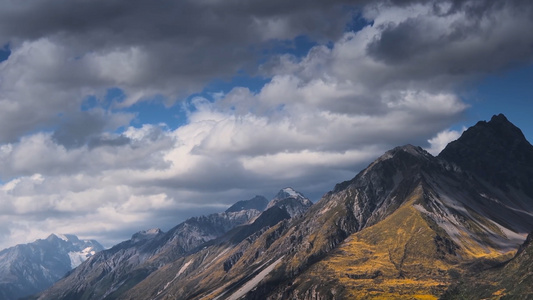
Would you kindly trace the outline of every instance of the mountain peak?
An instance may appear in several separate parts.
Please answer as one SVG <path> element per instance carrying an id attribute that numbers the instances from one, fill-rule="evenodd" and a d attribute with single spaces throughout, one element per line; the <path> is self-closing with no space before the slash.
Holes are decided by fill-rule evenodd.
<path id="1" fill-rule="evenodd" d="M 506 116 L 502 114 L 493 115 L 490 121 L 480 121 L 478 122 L 463 133 L 460 138 L 462 138 L 463 142 L 489 142 L 488 139 L 495 139 L 513 143 L 527 141 L 521 130 L 508 120 Z"/>
<path id="2" fill-rule="evenodd" d="M 50 241 L 51 240 L 58 239 L 62 240 L 66 242 L 79 242 L 79 238 L 75 235 L 71 234 L 64 234 L 52 233 L 45 239 Z"/>
<path id="3" fill-rule="evenodd" d="M 283 209 L 286 209 L 290 216 L 293 217 L 296 215 L 300 215 L 312 205 L 312 202 L 301 193 L 297 191 L 290 187 L 287 187 L 280 190 L 275 197 L 271 200 L 267 206 L 267 210 L 268 209 L 274 206 L 277 206 Z"/>
<path id="4" fill-rule="evenodd" d="M 282 189 L 276 194 L 276 195 L 270 202 L 267 207 L 267 209 L 273 206 L 278 202 L 282 200 L 290 198 L 293 199 L 299 200 L 303 203 L 307 203 L 308 201 L 310 204 L 310 200 L 306 198 L 303 194 L 295 190 L 291 187 L 287 187 Z"/>
<path id="5" fill-rule="evenodd" d="M 491 122 L 497 122 L 506 123 L 510 123 L 509 121 L 504 114 L 501 113 L 497 115 L 493 115 L 490 121 Z"/>
<path id="6" fill-rule="evenodd" d="M 410 144 L 405 145 L 396 147 L 386 152 L 369 166 L 370 167 L 376 164 L 393 158 L 400 159 L 404 159 L 405 154 L 413 157 L 422 158 L 429 158 L 434 157 L 419 146 L 415 146 Z"/>
<path id="7" fill-rule="evenodd" d="M 276 197 L 281 198 L 288 198 L 290 197 L 295 198 L 300 197 L 304 197 L 302 194 L 296 191 L 292 188 L 291 187 L 288 187 L 281 189 L 276 196 Z"/>
<path id="8" fill-rule="evenodd" d="M 522 187 L 529 195 L 533 197 L 533 174 L 529 171 L 533 169 L 533 147 L 526 139 L 521 130 L 509 121 L 503 114 L 493 116 L 489 122 L 481 121 L 464 132 L 459 139 L 448 144 L 438 157 L 450 162 L 454 163 L 463 169 L 477 175 L 491 183 L 505 189 L 507 185 Z"/>
<path id="9" fill-rule="evenodd" d="M 268 205 L 268 201 L 265 197 L 258 195 L 253 198 L 249 200 L 242 200 L 237 202 L 230 207 L 225 211 L 226 213 L 231 212 L 236 212 L 244 210 L 255 209 L 259 211 L 263 211 L 266 207 Z"/>
<path id="10" fill-rule="evenodd" d="M 428 155 L 431 156 L 429 153 L 422 148 L 418 146 L 410 145 L 412 144 L 408 144 L 406 145 L 397 147 L 387 152 L 393 155 L 396 154 L 401 151 L 401 152 L 405 152 L 410 154 L 414 156 L 427 157 Z"/>
<path id="11" fill-rule="evenodd" d="M 80 240 L 76 235 L 68 234 L 51 234 L 45 239 L 39 239 L 31 243 L 17 245 L 0 251 L 0 299 L 17 299 L 21 297 L 25 297 L 38 292 L 50 286 L 95 253 L 104 249 L 97 241 L 91 240 Z"/>
<path id="12" fill-rule="evenodd" d="M 409 144 L 396 147 L 386 152 L 374 161 L 354 178 L 337 184 L 332 192 L 336 193 L 347 188 L 352 184 L 359 180 L 358 177 L 369 177 L 368 180 L 377 180 L 381 178 L 387 178 L 393 176 L 398 172 L 402 172 L 406 170 L 411 170 L 412 167 L 426 165 L 434 159 L 432 155 L 420 147 Z"/>
<path id="13" fill-rule="evenodd" d="M 131 240 L 134 242 L 136 242 L 151 239 L 156 237 L 163 233 L 163 231 L 161 229 L 157 228 L 151 228 L 153 229 L 143 230 L 142 230 L 138 232 L 133 235 Z"/>

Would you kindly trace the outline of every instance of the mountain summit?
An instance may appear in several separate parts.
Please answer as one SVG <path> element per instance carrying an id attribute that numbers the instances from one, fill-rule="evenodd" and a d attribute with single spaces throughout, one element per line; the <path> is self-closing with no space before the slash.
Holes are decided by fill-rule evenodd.
<path id="1" fill-rule="evenodd" d="M 205 243 L 198 243 L 187 252 L 180 249 L 187 239 L 166 245 L 165 251 L 157 250 L 144 266 L 114 277 L 121 286 L 113 286 L 103 277 L 72 274 L 41 295 L 39 299 L 66 299 L 83 296 L 88 299 L 318 299 L 435 299 L 444 295 L 449 287 L 464 279 L 506 262 L 513 257 L 533 228 L 533 198 L 530 191 L 533 168 L 531 161 L 532 147 L 517 128 L 501 114 L 486 122 L 480 122 L 466 131 L 458 140 L 449 144 L 437 158 L 418 147 L 410 145 L 397 147 L 385 153 L 352 179 L 338 184 L 314 205 L 301 194 L 290 188 L 282 189 L 259 215 Z M 127 262 L 101 255 L 100 263 L 125 271 Z M 513 262 L 526 264 L 531 247 L 527 247 Z M 89 268 L 97 259 L 92 259 L 77 268 Z M 510 272 L 516 268 L 510 265 L 504 269 Z M 100 278 L 94 282 L 84 278 Z M 488 274 L 485 278 L 498 278 Z"/>
<path id="2" fill-rule="evenodd" d="M 268 203 L 267 208 L 268 209 L 272 207 L 277 206 L 288 212 L 291 217 L 294 217 L 303 214 L 313 203 L 302 194 L 294 190 L 293 188 L 288 187 L 279 191 L 277 195 Z"/>
<path id="3" fill-rule="evenodd" d="M 225 212 L 235 212 L 245 210 L 254 209 L 259 211 L 263 211 L 266 207 L 269 202 L 265 197 L 259 195 L 249 200 L 242 200 L 237 202 L 227 209 Z"/>
<path id="4" fill-rule="evenodd" d="M 526 193 L 529 197 L 533 197 L 533 147 L 526 139 L 521 130 L 511 123 L 503 114 L 492 116 L 490 122 L 480 121 L 474 126 L 465 131 L 459 139 L 448 144 L 438 157 L 456 164 L 464 170 L 475 174 L 489 183 L 506 190 L 512 187 L 519 189 Z"/>
<path id="5" fill-rule="evenodd" d="M 98 252 L 104 249 L 96 240 L 80 240 L 76 235 L 51 234 L 45 239 L 40 239 L 32 243 L 19 245 L 0 251 L 0 299 L 16 299 L 36 293 L 49 287 L 55 282 L 84 261 Z"/>

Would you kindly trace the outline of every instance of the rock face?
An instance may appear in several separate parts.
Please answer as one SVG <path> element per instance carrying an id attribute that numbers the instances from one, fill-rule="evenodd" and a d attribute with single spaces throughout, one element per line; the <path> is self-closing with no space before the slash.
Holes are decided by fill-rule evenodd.
<path id="1" fill-rule="evenodd" d="M 74 235 L 59 235 L 53 234 L 45 239 L 41 239 L 32 243 L 19 245 L 0 251 L 0 299 L 15 299 L 37 293 L 49 287 L 54 283 L 95 253 L 104 249 L 98 242 L 91 240 L 80 240 Z"/>
<path id="2" fill-rule="evenodd" d="M 101 284 L 106 272 L 96 272 L 93 277 L 72 274 L 41 295 L 41 299 L 330 299 L 414 298 L 436 299 L 461 280 L 512 258 L 533 227 L 533 198 L 529 190 L 531 177 L 523 178 L 533 171 L 531 153 L 533 149 L 518 129 L 500 114 L 488 122 L 480 122 L 465 132 L 462 137 L 448 146 L 437 158 L 420 148 L 410 145 L 395 148 L 387 152 L 350 180 L 339 184 L 314 205 L 299 193 L 289 188 L 284 189 L 267 205 L 267 209 L 249 223 L 238 226 L 203 244 L 200 237 L 193 239 L 198 242 L 186 244 L 190 239 L 182 239 L 168 245 L 163 252 L 160 247 L 144 246 L 153 251 L 142 269 L 126 269 L 127 263 L 102 256 L 101 264 L 126 271 L 120 281 L 122 285 L 116 288 L 110 283 Z M 523 264 L 530 261 L 526 245 L 515 260 Z M 73 294 L 77 285 L 85 285 L 84 291 L 93 289 L 93 293 Z M 98 255 L 78 268 L 89 267 Z M 104 293 L 94 294 L 95 286 Z M 195 237 L 205 236 L 199 233 Z"/>

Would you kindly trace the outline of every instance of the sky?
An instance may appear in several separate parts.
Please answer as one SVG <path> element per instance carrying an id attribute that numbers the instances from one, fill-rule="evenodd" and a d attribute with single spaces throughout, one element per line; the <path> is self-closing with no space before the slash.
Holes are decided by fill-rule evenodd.
<path id="1" fill-rule="evenodd" d="M 42 238 L 52 233 L 69 233 L 96 239 L 108 248 L 138 231 L 157 227 L 166 231 L 189 217 L 222 211 L 234 202 L 263 195 L 270 199 L 282 188 L 291 186 L 315 202 L 338 183 L 350 179 L 387 150 L 405 144 L 419 145 L 435 155 L 468 127 L 502 112 L 522 130 L 529 141 L 533 141 L 533 1 L 446 0 L 442 1 L 391 0 L 376 1 L 312 0 L 191 0 L 169 1 L 113 0 L 33 1 L 0 0 L 0 249 Z"/>

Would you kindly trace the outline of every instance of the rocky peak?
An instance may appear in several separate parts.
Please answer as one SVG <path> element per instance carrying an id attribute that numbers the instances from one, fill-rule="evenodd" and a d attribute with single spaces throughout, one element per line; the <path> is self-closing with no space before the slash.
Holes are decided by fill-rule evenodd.
<path id="1" fill-rule="evenodd" d="M 312 205 L 312 202 L 302 194 L 296 191 L 292 187 L 287 187 L 280 190 L 275 197 L 271 200 L 267 206 L 267 210 L 272 207 L 277 206 L 287 211 L 291 217 L 302 214 L 304 212 Z"/>
<path id="2" fill-rule="evenodd" d="M 426 157 L 430 154 L 419 146 L 415 146 L 411 144 L 405 144 L 407 145 L 397 147 L 387 152 L 390 153 L 395 154 L 401 151 L 406 152 L 412 155 L 417 156 Z"/>
<path id="3" fill-rule="evenodd" d="M 492 117 L 489 122 L 481 121 L 464 132 L 459 139 L 448 144 L 438 157 L 455 164 L 461 168 L 480 177 L 499 188 L 506 189 L 510 186 L 523 189 L 529 196 L 533 196 L 533 147 L 525 138 L 521 130 L 511 123 L 502 113 Z"/>
<path id="4" fill-rule="evenodd" d="M 152 239 L 163 234 L 163 232 L 161 229 L 157 228 L 152 228 L 154 229 L 143 230 L 138 232 L 133 235 L 131 239 L 133 242 L 137 242 L 139 241 Z"/>
<path id="5" fill-rule="evenodd" d="M 239 201 L 230 207 L 225 211 L 226 213 L 252 209 L 257 209 L 255 210 L 261 211 L 265 210 L 266 206 L 267 206 L 269 201 L 264 197 L 259 195 L 258 195 L 253 198 L 249 200 L 243 200 Z"/>
<path id="6" fill-rule="evenodd" d="M 299 197 L 303 197 L 303 195 L 296 191 L 292 188 L 290 187 L 286 187 L 279 191 L 276 197 L 281 198 L 287 198 L 291 197 L 295 198 Z"/>
<path id="7" fill-rule="evenodd" d="M 420 147 L 407 144 L 409 145 L 400 146 L 388 151 L 369 165 L 368 167 L 351 180 L 337 184 L 332 192 L 339 192 L 354 184 L 358 186 L 363 186 L 370 185 L 376 187 L 384 187 L 391 188 L 400 178 L 417 177 L 422 174 L 421 169 L 436 167 L 437 161 L 432 155 Z"/>
<path id="8" fill-rule="evenodd" d="M 65 249 L 69 249 L 69 251 L 78 251 L 79 249 L 83 249 L 87 247 L 93 247 L 96 251 L 100 251 L 104 249 L 97 241 L 93 240 L 80 240 L 76 235 L 70 234 L 60 234 L 54 233 L 49 235 L 46 239 L 42 240 L 38 240 L 34 243 L 41 245 L 47 245 L 57 247 L 61 247 Z"/>
<path id="9" fill-rule="evenodd" d="M 59 235 L 54 234 L 50 234 L 45 240 L 49 242 L 57 242 L 61 240 L 62 239 L 57 236 Z"/>
<path id="10" fill-rule="evenodd" d="M 466 155 L 482 154 L 489 152 L 503 154 L 504 159 L 512 156 L 512 154 L 531 146 L 520 129 L 510 122 L 503 114 L 493 116 L 489 122 L 483 121 L 479 121 L 475 126 L 471 127 L 464 132 L 459 139 L 448 144 L 445 148 L 439 155 L 439 157 L 450 158 L 457 160 L 459 159 L 459 154 Z"/>
<path id="11" fill-rule="evenodd" d="M 417 160 L 430 160 L 434 158 L 432 155 L 420 147 L 411 145 L 412 144 L 407 144 L 407 145 L 396 147 L 393 149 L 386 152 L 386 153 L 376 160 L 376 162 L 381 162 L 392 159 L 395 160 L 403 160 L 401 161 L 410 160 L 410 161 Z"/>

